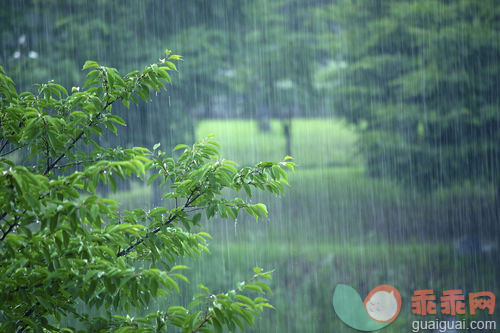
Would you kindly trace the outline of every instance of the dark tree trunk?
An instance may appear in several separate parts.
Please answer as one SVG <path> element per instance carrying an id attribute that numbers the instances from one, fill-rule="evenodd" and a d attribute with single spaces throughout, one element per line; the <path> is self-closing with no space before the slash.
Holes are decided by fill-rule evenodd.
<path id="1" fill-rule="evenodd" d="M 285 151 L 286 155 L 290 156 L 292 155 L 291 148 L 291 121 L 288 120 L 283 123 L 283 133 L 285 137 L 286 144 Z"/>
<path id="2" fill-rule="evenodd" d="M 271 128 L 270 124 L 271 120 L 271 112 L 269 107 L 265 105 L 260 105 L 257 109 L 257 120 L 260 132 L 269 132 Z"/>

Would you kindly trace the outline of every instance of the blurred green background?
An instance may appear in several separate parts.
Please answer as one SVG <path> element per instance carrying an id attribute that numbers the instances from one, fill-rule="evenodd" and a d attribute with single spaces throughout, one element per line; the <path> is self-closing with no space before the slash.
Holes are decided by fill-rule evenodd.
<path id="1" fill-rule="evenodd" d="M 242 166 L 292 155 L 297 165 L 284 198 L 261 194 L 251 199 L 268 205 L 269 218 L 258 222 L 243 215 L 236 221 L 213 220 L 202 224 L 212 234 L 211 253 L 190 262 L 190 284 L 183 285 L 187 304 L 199 281 L 216 290 L 226 290 L 247 277 L 253 266 L 275 269 L 271 302 L 276 306 L 255 323 L 254 332 L 353 332 L 335 316 L 332 305 L 333 290 L 339 282 L 356 288 L 363 299 L 376 285 L 391 284 L 400 291 L 404 304 L 397 320 L 383 330 L 387 332 L 409 332 L 411 321 L 423 319 L 411 313 L 411 292 L 420 289 L 433 289 L 438 297 L 443 290 L 464 289 L 464 293 L 488 290 L 499 295 L 500 137 L 500 2 L 493 0 L 366 1 L 330 0 L 124 1 L 5 0 L 0 7 L 0 63 L 18 84 L 18 89 L 34 90 L 33 83 L 55 79 L 70 90 L 85 82 L 80 68 L 88 58 L 119 69 L 123 73 L 155 61 L 168 48 L 185 57 L 169 91 L 128 110 L 116 110 L 129 124 L 116 135 L 101 136 L 101 144 L 151 147 L 159 141 L 165 151 L 179 143 L 191 143 L 213 133 L 222 146 L 223 157 L 237 162 Z M 159 200 L 160 189 L 138 181 L 118 184 L 117 194 L 101 187 L 101 192 L 120 201 L 122 209 L 170 203 Z M 149 307 L 165 307 L 179 297 L 172 295 Z M 498 310 L 492 317 L 482 313 L 472 319 L 498 320 Z M 447 316 L 429 316 L 430 320 Z"/>

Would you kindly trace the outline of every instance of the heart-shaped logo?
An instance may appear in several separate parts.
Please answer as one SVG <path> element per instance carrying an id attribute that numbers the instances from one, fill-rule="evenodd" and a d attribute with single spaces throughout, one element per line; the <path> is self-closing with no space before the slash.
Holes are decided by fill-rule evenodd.
<path id="1" fill-rule="evenodd" d="M 380 285 L 374 288 L 367 296 L 363 302 L 358 292 L 348 285 L 338 284 L 334 292 L 333 299 L 334 309 L 339 318 L 345 323 L 353 328 L 362 331 L 373 331 L 378 330 L 388 325 L 396 319 L 401 309 L 401 297 L 397 289 L 389 285 Z"/>

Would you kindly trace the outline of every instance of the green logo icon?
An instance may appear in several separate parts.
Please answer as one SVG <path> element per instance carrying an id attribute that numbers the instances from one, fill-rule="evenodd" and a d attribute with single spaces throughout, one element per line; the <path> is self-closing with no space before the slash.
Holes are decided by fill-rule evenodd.
<path id="1" fill-rule="evenodd" d="M 397 289 L 389 285 L 380 285 L 373 289 L 367 296 L 363 302 L 357 291 L 348 285 L 340 284 L 335 289 L 333 297 L 333 307 L 338 317 L 346 324 L 355 329 L 362 331 L 373 331 L 381 329 L 388 325 L 396 319 L 401 309 L 401 297 Z"/>

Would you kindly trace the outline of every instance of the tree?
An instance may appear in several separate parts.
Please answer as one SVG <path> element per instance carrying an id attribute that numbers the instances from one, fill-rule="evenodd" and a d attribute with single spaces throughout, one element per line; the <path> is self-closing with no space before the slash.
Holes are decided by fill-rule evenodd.
<path id="1" fill-rule="evenodd" d="M 328 90 L 333 99 L 333 110 L 362 126 L 361 144 L 367 160 L 368 173 L 375 176 L 389 177 L 421 189 L 431 189 L 469 180 L 500 184 L 500 115 L 498 111 L 500 103 L 500 73 L 498 65 L 500 54 L 499 36 L 500 8 L 498 1 L 446 1 L 442 0 L 420 1 L 395 0 L 391 1 L 340 1 L 325 14 L 326 21 L 330 21 L 335 38 L 333 57 L 336 61 L 325 78 L 333 86 Z"/>
<path id="2" fill-rule="evenodd" d="M 232 86 L 236 94 L 240 93 L 245 101 L 244 105 L 245 113 L 256 118 L 262 131 L 268 130 L 271 118 L 278 119 L 281 123 L 286 144 L 285 153 L 291 156 L 291 118 L 306 114 L 312 108 L 316 96 L 313 88 L 312 77 L 316 54 L 316 43 L 315 34 L 311 32 L 310 14 L 316 9 L 317 3 L 306 3 L 298 1 L 281 0 L 272 2 L 261 0 L 247 2 L 243 12 L 244 23 L 240 33 L 240 44 L 237 49 L 238 53 L 234 58 L 233 72 L 237 73 L 228 79 L 234 82 Z"/>
<path id="3" fill-rule="evenodd" d="M 119 101 L 127 107 L 140 99 L 147 100 L 152 90 L 158 91 L 171 81 L 169 73 L 181 57 L 166 51 L 166 57 L 140 71 L 135 71 L 121 77 L 117 70 L 88 60 L 84 65 L 88 78 L 83 88 L 74 87 L 69 94 L 63 86 L 52 82 L 39 85 L 36 94 L 29 92 L 18 93 L 13 82 L 0 66 L 0 267 L 0 330 L 7 332 L 40 331 L 77 331 L 76 327 L 58 327 L 62 317 L 73 317 L 79 321 L 79 326 L 93 332 L 163 331 L 170 326 L 180 327 L 186 332 L 244 328 L 266 307 L 273 307 L 261 295 L 271 290 L 263 280 L 272 276 L 255 267 L 253 277 L 227 292 L 214 293 L 201 284 L 201 291 L 187 307 L 174 304 L 167 309 L 160 309 L 143 317 L 133 316 L 154 299 L 179 290 L 178 281 L 187 280 L 181 273 L 186 267 L 178 263 L 184 256 L 196 256 L 207 250 L 207 233 L 195 232 L 204 212 L 207 220 L 217 214 L 225 218 L 236 218 L 242 209 L 257 218 L 268 215 L 265 205 L 249 203 L 234 193 L 243 189 L 249 198 L 255 188 L 280 194 L 287 179 L 285 168 L 293 169 L 293 162 L 262 162 L 253 167 L 236 168 L 235 163 L 221 158 L 218 152 L 218 144 L 208 138 L 190 146 L 178 144 L 171 156 L 160 150 L 158 144 L 151 150 L 141 147 L 125 148 L 100 146 L 95 139 L 107 129 L 116 134 L 116 124 L 125 125 L 125 121 L 111 110 Z M 160 181 L 168 190 L 163 196 L 166 205 L 147 210 L 139 208 L 128 211 L 120 210 L 117 202 L 97 195 L 96 188 L 101 182 L 115 189 L 116 179 L 147 175 L 150 183 Z M 105 314 L 97 317 L 76 311 L 75 305 L 83 303 Z M 233 194 L 229 199 L 223 192 Z"/>

